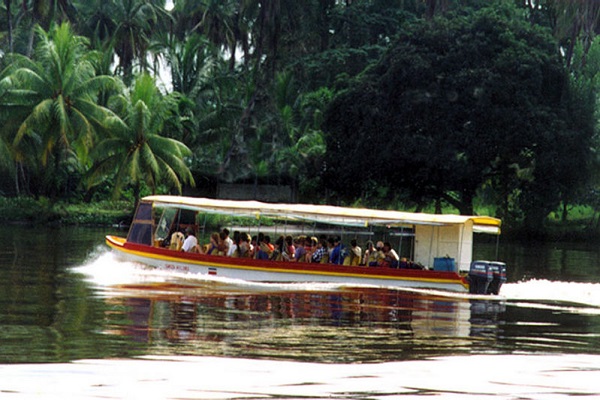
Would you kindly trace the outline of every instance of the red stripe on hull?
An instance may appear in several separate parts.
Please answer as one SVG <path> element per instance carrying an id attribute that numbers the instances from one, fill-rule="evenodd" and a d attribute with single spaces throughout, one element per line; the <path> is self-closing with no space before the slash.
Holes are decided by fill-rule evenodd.
<path id="1" fill-rule="evenodd" d="M 348 275 L 360 279 L 361 275 L 367 278 L 434 281 L 441 281 L 451 284 L 456 284 L 468 288 L 467 279 L 455 272 L 425 270 L 399 269 L 383 267 L 348 266 L 331 264 L 311 263 L 281 262 L 268 260 L 260 260 L 245 258 L 237 258 L 191 253 L 179 252 L 168 249 L 125 242 L 122 238 L 107 236 L 107 243 L 115 248 L 130 252 L 134 252 L 150 258 L 167 259 L 176 262 L 236 269 L 248 269 L 259 268 L 264 271 L 272 270 L 274 274 L 283 272 L 290 273 L 295 273 Z"/>

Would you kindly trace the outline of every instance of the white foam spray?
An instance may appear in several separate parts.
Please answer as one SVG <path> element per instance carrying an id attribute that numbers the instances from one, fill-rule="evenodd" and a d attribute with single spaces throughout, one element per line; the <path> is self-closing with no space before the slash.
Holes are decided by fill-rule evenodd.
<path id="1" fill-rule="evenodd" d="M 187 287 L 205 287 L 212 282 L 218 284 L 219 288 L 237 291 L 267 292 L 280 291 L 328 291 L 338 290 L 344 286 L 339 284 L 311 283 L 261 283 L 211 276 L 169 272 L 146 268 L 143 264 L 121 261 L 110 251 L 100 246 L 90 254 L 84 265 L 74 268 L 75 272 L 83 274 L 88 281 L 107 295 L 123 294 L 122 288 L 128 286 L 154 284 L 176 284 Z M 509 305 L 539 308 L 554 308 L 576 312 L 600 314 L 600 283 L 567 282 L 534 279 L 526 281 L 504 283 L 499 296 L 474 295 L 427 289 L 402 289 L 406 291 L 458 299 L 483 299 L 493 301 L 506 301 Z"/>

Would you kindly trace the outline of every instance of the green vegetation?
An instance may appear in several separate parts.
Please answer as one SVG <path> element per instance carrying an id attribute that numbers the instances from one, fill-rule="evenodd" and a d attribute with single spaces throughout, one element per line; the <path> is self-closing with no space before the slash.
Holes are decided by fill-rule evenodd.
<path id="1" fill-rule="evenodd" d="M 88 1 L 4 0 L 0 6 L 0 185 L 1 219 L 84 222 L 86 213 L 100 213 L 112 201 L 125 200 L 130 211 L 140 196 L 152 193 L 178 193 L 197 184 L 205 192 L 215 192 L 206 185 L 229 183 L 290 185 L 300 202 L 325 203 L 422 210 L 493 214 L 504 219 L 509 227 L 530 231 L 563 229 L 597 231 L 600 202 L 598 103 L 600 44 L 594 33 L 600 29 L 600 5 L 595 1 L 358 0 L 345 2 L 330 0 L 175 0 L 170 10 L 164 0 Z M 117 212 L 96 218 L 119 219 Z"/>
<path id="2" fill-rule="evenodd" d="M 0 221 L 7 222 L 38 224 L 46 224 L 51 223 L 77 225 L 104 226 L 123 224 L 128 224 L 134 210 L 130 201 L 102 201 L 94 203 L 55 202 L 43 197 L 36 199 L 29 197 L 0 197 Z"/>

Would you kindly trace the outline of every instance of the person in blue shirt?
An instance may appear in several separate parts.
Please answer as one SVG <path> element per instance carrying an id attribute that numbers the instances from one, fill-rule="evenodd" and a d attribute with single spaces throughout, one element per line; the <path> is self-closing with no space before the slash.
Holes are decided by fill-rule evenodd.
<path id="1" fill-rule="evenodd" d="M 330 254 L 330 263 L 340 265 L 342 265 L 344 261 L 345 253 L 345 247 L 341 242 L 341 238 L 338 236 L 333 239 L 333 248 Z"/>

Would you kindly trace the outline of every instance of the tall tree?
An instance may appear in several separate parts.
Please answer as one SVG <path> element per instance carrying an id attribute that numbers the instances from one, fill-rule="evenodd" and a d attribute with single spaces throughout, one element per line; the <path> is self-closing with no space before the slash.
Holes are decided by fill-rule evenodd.
<path id="1" fill-rule="evenodd" d="M 44 30 L 49 30 L 52 23 L 60 23 L 64 21 L 69 21 L 74 22 L 76 18 L 76 12 L 69 0 L 34 0 L 30 1 L 23 1 L 22 8 L 25 14 L 29 17 L 30 25 L 30 31 L 29 42 L 26 55 L 30 56 L 34 48 L 35 29 L 36 25 L 40 25 Z"/>
<path id="2" fill-rule="evenodd" d="M 119 59 L 119 69 L 123 77 L 126 84 L 130 84 L 133 78 L 133 68 L 136 60 L 139 64 L 141 71 L 146 72 L 148 71 L 147 51 L 151 42 L 152 31 L 157 27 L 161 18 L 167 18 L 168 15 L 164 9 L 150 1 L 146 0 L 127 0 L 117 1 L 111 0 L 112 6 L 112 17 L 114 28 L 111 39 L 112 44 Z"/>
<path id="3" fill-rule="evenodd" d="M 166 119 L 176 117 L 177 105 L 174 95 L 161 95 L 153 78 L 146 74 L 142 74 L 136 80 L 129 94 L 116 97 L 113 103 L 114 110 L 122 119 L 112 119 L 113 125 L 109 136 L 103 140 L 94 148 L 93 155 L 95 162 L 88 176 L 88 186 L 93 187 L 113 175 L 115 180 L 113 192 L 116 197 L 127 184 L 133 187 L 135 200 L 139 202 L 142 184 L 146 184 L 154 194 L 160 185 L 166 185 L 167 189 L 181 193 L 183 184 L 194 185 L 194 180 L 185 159 L 191 155 L 189 148 L 179 141 L 165 136 L 164 128 Z"/>
<path id="4" fill-rule="evenodd" d="M 0 101 L 5 120 L 13 121 L 4 128 L 16 127 L 13 142 L 18 159 L 27 161 L 28 166 L 43 175 L 39 188 L 43 194 L 54 194 L 65 189 L 65 182 L 57 182 L 58 177 L 65 175 L 61 172 L 70 165 L 79 170 L 86 165 L 88 152 L 93 144 L 98 129 L 102 128 L 103 121 L 111 114 L 109 110 L 97 104 L 97 93 L 101 90 L 116 86 L 117 82 L 114 78 L 96 74 L 92 61 L 96 54 L 88 51 L 86 38 L 74 35 L 69 23 L 64 23 L 47 32 L 38 26 L 37 32 L 39 41 L 33 60 L 19 55 L 13 55 L 13 62 L 5 73 L 3 84 L 7 91 Z"/>
<path id="5" fill-rule="evenodd" d="M 519 19 L 512 8 L 494 6 L 468 15 L 413 24 L 396 41 L 378 65 L 371 68 L 333 102 L 327 116 L 328 185 L 342 193 L 355 195 L 358 186 L 367 194 L 372 182 L 380 188 L 389 188 L 392 194 L 410 194 L 413 201 L 444 200 L 465 213 L 473 212 L 473 199 L 482 186 L 492 183 L 504 199 L 515 198 L 529 225 L 538 225 L 546 214 L 557 206 L 561 186 L 570 181 L 565 169 L 585 175 L 589 165 L 591 139 L 595 130 L 587 124 L 584 130 L 568 115 L 576 103 L 582 111 L 590 108 L 582 106 L 589 97 L 575 97 L 555 43 L 548 33 Z M 568 143 L 571 154 L 563 154 L 559 150 Z M 359 175 L 360 184 L 353 183 Z"/>

